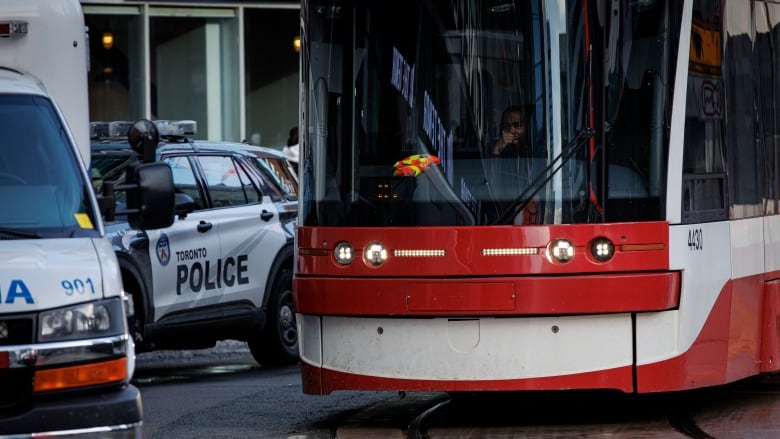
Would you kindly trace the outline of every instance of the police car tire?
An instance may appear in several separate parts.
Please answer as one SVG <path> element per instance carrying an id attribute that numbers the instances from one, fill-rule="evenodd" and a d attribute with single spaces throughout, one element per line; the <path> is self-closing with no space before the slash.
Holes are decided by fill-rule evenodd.
<path id="1" fill-rule="evenodd" d="M 136 353 L 142 353 L 149 350 L 143 335 L 145 325 L 142 286 L 139 285 L 140 274 L 132 267 L 123 267 L 123 282 L 126 293 L 132 297 L 133 309 L 132 315 L 127 318 L 128 329 L 134 341 L 135 349 Z M 124 273 L 126 269 L 129 273 Z"/>
<path id="2" fill-rule="evenodd" d="M 292 364 L 298 361 L 298 350 L 297 329 L 293 304 L 292 281 L 292 269 L 284 268 L 279 271 L 275 277 L 268 304 L 265 329 L 257 336 L 249 341 L 248 346 L 252 355 L 257 362 L 264 366 L 276 366 Z"/>
<path id="3" fill-rule="evenodd" d="M 143 331 L 144 323 L 142 318 L 137 315 L 138 311 L 136 308 L 133 316 L 128 316 L 128 328 L 134 342 L 136 352 L 140 353 L 145 352 L 149 349 L 148 348 L 143 337 Z"/>

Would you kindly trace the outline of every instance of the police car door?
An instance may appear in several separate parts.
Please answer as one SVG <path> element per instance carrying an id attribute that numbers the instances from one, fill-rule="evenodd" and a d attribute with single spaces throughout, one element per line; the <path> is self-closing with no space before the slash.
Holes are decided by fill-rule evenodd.
<path id="1" fill-rule="evenodd" d="M 219 230 L 222 250 L 222 258 L 219 281 L 224 289 L 222 303 L 251 301 L 257 307 L 261 306 L 270 268 L 277 253 L 286 241 L 276 208 L 268 197 L 264 197 L 245 170 L 234 158 L 229 156 L 199 155 L 198 159 L 203 169 L 210 199 L 214 206 L 211 219 Z"/>
<path id="2" fill-rule="evenodd" d="M 212 218 L 214 210 L 209 208 L 203 190 L 202 181 L 195 170 L 195 163 L 187 156 L 169 156 L 162 159 L 172 167 L 174 184 L 177 192 L 189 195 L 194 200 L 194 211 L 183 216 L 178 214 L 171 227 L 157 231 L 149 231 L 151 261 L 153 277 L 153 297 L 155 322 L 168 313 L 213 305 L 219 302 L 222 289 L 219 274 L 222 270 L 218 263 L 221 258 L 221 249 L 218 231 Z"/>

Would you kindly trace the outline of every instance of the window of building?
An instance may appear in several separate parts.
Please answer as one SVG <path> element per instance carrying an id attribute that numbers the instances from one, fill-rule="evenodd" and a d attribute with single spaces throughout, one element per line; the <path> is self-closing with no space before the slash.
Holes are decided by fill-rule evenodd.
<path id="1" fill-rule="evenodd" d="M 90 115 L 91 121 L 136 120 L 145 115 L 144 106 L 144 61 L 142 41 L 142 28 L 141 9 L 137 6 L 106 6 L 84 5 L 85 21 L 89 36 L 90 70 L 88 76 Z"/>
<path id="2" fill-rule="evenodd" d="M 299 55 L 293 43 L 300 31 L 299 3 L 266 5 L 248 3 L 235 7 L 224 7 L 224 3 L 206 2 L 184 6 L 167 6 L 149 3 L 136 5 L 102 4 L 93 0 L 82 0 L 86 26 L 89 30 L 91 70 L 88 77 L 91 120 L 190 119 L 198 123 L 197 138 L 221 141 L 244 141 L 280 149 L 286 145 L 290 129 L 298 124 Z"/>
<path id="3" fill-rule="evenodd" d="M 299 72 L 300 56 L 293 45 L 300 32 L 300 11 L 296 9 L 246 9 L 244 34 L 246 66 L 246 136 L 250 143 L 280 149 L 287 145 L 290 129 L 298 125 L 299 93 Z"/>
<path id="4" fill-rule="evenodd" d="M 215 140 L 239 140 L 238 93 L 237 21 L 235 9 L 176 8 L 152 7 L 150 11 L 150 54 L 151 116 L 155 119 L 191 119 L 198 123 L 197 138 Z"/>

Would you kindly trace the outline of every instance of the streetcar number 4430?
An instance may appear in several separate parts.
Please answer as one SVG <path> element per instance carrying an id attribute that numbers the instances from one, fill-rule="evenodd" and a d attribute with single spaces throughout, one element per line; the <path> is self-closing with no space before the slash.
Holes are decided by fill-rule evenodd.
<path id="1" fill-rule="evenodd" d="M 688 233 L 688 246 L 691 251 L 698 250 L 703 250 L 703 233 L 701 229 L 691 229 Z"/>

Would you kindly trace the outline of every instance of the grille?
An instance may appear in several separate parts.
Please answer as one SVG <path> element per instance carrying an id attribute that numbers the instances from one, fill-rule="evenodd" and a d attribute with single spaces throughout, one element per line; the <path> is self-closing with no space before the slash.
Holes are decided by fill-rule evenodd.
<path id="1" fill-rule="evenodd" d="M 32 396 L 33 368 L 19 368 L 9 369 L 7 362 L 7 355 L 4 362 L 0 358 L 0 420 L 14 415 L 29 406 Z M 35 336 L 35 314 L 16 315 L 0 317 L 0 347 L 5 346 L 33 344 Z"/>
<path id="2" fill-rule="evenodd" d="M 17 318 L 6 318 L 0 319 L 0 346 L 5 346 L 23 344 L 29 344 L 33 343 L 34 337 L 34 332 L 33 317 L 19 317 Z"/>
<path id="3" fill-rule="evenodd" d="M 33 373 L 31 368 L 24 368 L 20 369 L 0 369 L 0 402 L 0 419 L 5 417 L 12 416 L 20 409 L 26 406 L 31 401 L 32 389 Z"/>

